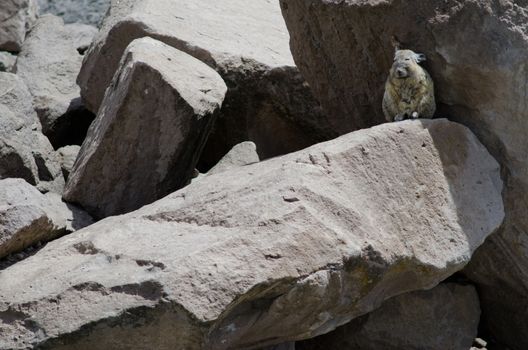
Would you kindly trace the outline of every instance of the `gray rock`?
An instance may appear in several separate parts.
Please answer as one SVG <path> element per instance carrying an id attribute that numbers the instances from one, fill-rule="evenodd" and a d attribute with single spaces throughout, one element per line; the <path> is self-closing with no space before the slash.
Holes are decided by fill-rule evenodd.
<path id="1" fill-rule="evenodd" d="M 81 67 L 83 56 L 78 52 L 78 48 L 86 46 L 86 44 L 97 32 L 96 28 L 89 26 L 74 25 L 64 26 L 62 19 L 51 15 L 46 15 L 38 19 L 23 45 L 17 60 L 15 71 L 25 82 L 33 96 L 36 110 L 42 124 L 44 134 L 48 137 L 55 148 L 74 143 L 81 143 L 88 128 L 93 119 L 93 115 L 85 110 L 80 97 L 80 89 L 76 83 L 76 79 Z M 74 140 L 72 135 L 80 135 L 80 140 Z"/>
<path id="2" fill-rule="evenodd" d="M 71 146 L 66 146 L 56 150 L 60 157 L 60 162 L 63 175 L 66 181 L 73 168 L 75 161 L 76 160 L 80 150 L 80 146 L 74 145 L 69 145 Z"/>
<path id="3" fill-rule="evenodd" d="M 25 38 L 27 32 L 34 23 L 37 17 L 38 7 L 35 0 L 4 0 L 0 2 L 0 50 L 18 52 Z"/>
<path id="4" fill-rule="evenodd" d="M 470 348 L 477 333 L 480 314 L 479 299 L 475 288 L 471 286 L 463 286 L 452 283 L 440 285 L 430 290 L 413 292 L 401 295 L 386 301 L 380 308 L 369 314 L 356 319 L 330 333 L 297 344 L 296 350 L 325 350 L 329 349 L 350 350 L 431 350 L 447 349 L 452 350 L 466 350 Z"/>
<path id="5" fill-rule="evenodd" d="M 221 161 L 206 174 L 210 175 L 220 173 L 233 168 L 251 164 L 256 163 L 260 161 L 259 157 L 257 153 L 256 145 L 252 142 L 246 141 L 235 146 L 220 160 Z"/>
<path id="6" fill-rule="evenodd" d="M 114 0 L 97 38 L 88 52 L 78 79 L 82 94 L 90 110 L 96 111 L 100 105 L 105 91 L 118 67 L 118 63 L 127 45 L 136 38 L 150 36 L 193 56 L 217 70 L 229 88 L 220 116 L 205 148 L 202 162 L 207 169 L 213 166 L 236 144 L 248 140 L 256 143 L 260 158 L 264 159 L 298 150 L 337 135 L 328 128 L 328 122 L 293 62 L 288 44 L 288 34 L 281 15 L 278 0 L 225 0 L 221 2 L 213 0 Z"/>
<path id="7" fill-rule="evenodd" d="M 43 192 L 51 191 L 61 193 L 64 187 L 64 179 L 61 172 L 59 159 L 48 140 L 42 133 L 40 123 L 33 107 L 31 95 L 21 78 L 11 73 L 0 73 L 0 179 L 9 178 L 22 178 Z"/>
<path id="8" fill-rule="evenodd" d="M 209 176 L 189 186 L 135 212 L 106 219 L 49 244 L 33 256 L 4 270 L 0 277 L 0 348 L 18 349 L 32 347 L 67 349 L 238 349 L 263 347 L 320 335 L 375 309 L 386 299 L 413 290 L 431 288 L 466 264 L 474 251 L 502 222 L 503 212 L 498 164 L 467 128 L 444 119 L 387 124 L 358 132 L 285 156 Z"/>
<path id="9" fill-rule="evenodd" d="M 439 114 L 467 125 L 502 165 L 502 173 L 507 185 L 503 194 L 506 210 L 506 219 L 500 232 L 489 239 L 466 272 L 479 286 L 484 326 L 501 342 L 516 350 L 528 349 L 528 324 L 526 320 L 528 280 L 528 160 L 526 153 L 528 146 L 528 109 L 525 105 L 526 78 L 528 49 L 528 12 L 523 4 L 513 0 L 463 1 L 449 0 L 441 2 L 432 0 L 386 1 L 371 0 L 359 1 L 290 0 L 282 2 L 285 15 L 292 39 L 292 49 L 301 70 L 332 118 L 345 129 L 366 116 L 368 125 L 382 121 L 381 105 L 384 81 L 392 61 L 393 51 L 389 40 L 394 35 L 408 48 L 425 53 L 428 59 L 426 66 L 434 80 Z"/>
<path id="10" fill-rule="evenodd" d="M 111 0 L 37 0 L 39 5 L 41 14 L 50 13 L 62 17 L 65 23 L 83 23 L 91 25 L 99 25 L 110 4 Z"/>
<path id="11" fill-rule="evenodd" d="M 13 69 L 16 61 L 16 55 L 14 55 L 8 52 L 0 52 L 0 72 L 12 72 Z"/>
<path id="12" fill-rule="evenodd" d="M 45 195 L 22 179 L 5 179 L 0 181 L 0 234 L 0 258 L 24 249 L 39 242 L 51 240 L 80 228 L 87 226 L 92 223 L 92 219 L 79 209 L 62 202 L 59 195 L 50 193 Z"/>
<path id="13" fill-rule="evenodd" d="M 64 196 L 69 201 L 79 204 L 97 218 L 129 212 L 154 201 L 186 185 L 191 177 L 208 134 L 222 104 L 227 89 L 221 77 L 213 70 L 193 57 L 151 38 L 143 38 L 131 43 L 124 55 L 120 68 L 111 87 L 81 149 L 76 163 L 69 177 Z"/>

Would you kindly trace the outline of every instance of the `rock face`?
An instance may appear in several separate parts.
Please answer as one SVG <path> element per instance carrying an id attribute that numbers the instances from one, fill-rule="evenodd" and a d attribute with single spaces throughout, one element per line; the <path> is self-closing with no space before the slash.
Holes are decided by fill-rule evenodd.
<path id="1" fill-rule="evenodd" d="M 50 13 L 62 17 L 65 23 L 83 23 L 93 25 L 99 25 L 104 15 L 108 9 L 110 4 L 110 0 L 37 0 L 40 8 L 40 13 Z"/>
<path id="2" fill-rule="evenodd" d="M 93 119 L 93 115 L 85 109 L 80 97 L 80 89 L 76 83 L 76 79 L 81 67 L 83 56 L 78 52 L 78 48 L 86 46 L 97 32 L 95 27 L 76 25 L 64 26 L 62 19 L 51 15 L 45 15 L 39 19 L 28 36 L 18 57 L 15 69 L 17 74 L 24 80 L 34 98 L 35 107 L 42 124 L 44 134 L 48 136 L 55 149 L 69 144 L 82 143 L 88 128 Z"/>
<path id="3" fill-rule="evenodd" d="M 236 144 L 249 140 L 255 142 L 262 159 L 297 150 L 337 135 L 328 129 L 326 119 L 294 64 L 288 45 L 288 35 L 277 0 L 266 1 L 256 0 L 205 0 L 198 2 L 190 0 L 114 0 L 95 43 L 88 52 L 78 79 L 82 94 L 90 110 L 97 111 L 125 48 L 133 39 L 145 36 L 153 37 L 193 56 L 217 70 L 229 88 L 221 114 L 204 152 L 204 167 L 211 167 Z"/>
<path id="4" fill-rule="evenodd" d="M 153 39 L 145 38 L 133 42 L 126 51 L 114 81 L 108 90 L 98 115 L 90 129 L 86 140 L 83 144 L 76 163 L 69 177 L 64 196 L 69 201 L 78 203 L 98 218 L 129 212 L 154 201 L 186 185 L 191 177 L 208 134 L 222 104 L 227 89 L 222 79 L 215 71 L 191 56 Z"/>
<path id="5" fill-rule="evenodd" d="M 467 272 L 479 284 L 484 322 L 496 338 L 517 350 L 528 349 L 528 324 L 526 320 L 528 276 L 528 217 L 526 213 L 528 193 L 528 139 L 525 132 L 528 128 L 528 109 L 525 105 L 525 80 L 528 64 L 525 59 L 528 54 L 528 15 L 524 5 L 516 1 L 428 0 L 392 1 L 282 0 L 282 7 L 292 39 L 292 49 L 300 69 L 333 119 L 342 125 L 349 125 L 348 129 L 380 122 L 382 118 L 381 107 L 383 87 L 392 59 L 391 36 L 395 35 L 406 47 L 426 54 L 428 59 L 427 68 L 434 80 L 439 114 L 464 124 L 473 131 L 501 164 L 506 185 L 503 196 L 506 208 L 506 220 L 500 232 L 492 237 L 477 255 Z"/>
<path id="6" fill-rule="evenodd" d="M 0 73 L 0 179 L 7 178 L 22 178 L 31 184 L 37 186 L 40 191 L 44 192 L 53 191 L 61 194 L 64 186 L 64 179 L 60 170 L 59 159 L 48 140 L 41 132 L 41 127 L 37 116 L 33 109 L 32 97 L 24 83 L 18 76 L 10 73 Z"/>
<path id="7" fill-rule="evenodd" d="M 378 309 L 370 314 L 360 317 L 328 334 L 296 344 L 296 350 L 326 350 L 330 349 L 377 350 L 436 350 L 440 349 L 461 350 L 468 350 L 476 337 L 480 314 L 479 299 L 474 287 L 450 283 L 440 285 L 428 291 L 418 291 L 405 294 L 388 300 Z"/>
<path id="8" fill-rule="evenodd" d="M 253 142 L 247 141 L 235 146 L 221 159 L 219 163 L 212 168 L 207 174 L 210 175 L 220 173 L 233 168 L 251 164 L 256 163 L 260 161 L 256 148 L 256 146 Z"/>
<path id="9" fill-rule="evenodd" d="M 0 348 L 19 349 L 38 346 L 60 349 L 236 349 L 263 347 L 320 335 L 378 307 L 386 299 L 405 292 L 432 287 L 465 265 L 474 251 L 502 222 L 503 212 L 498 164 L 467 128 L 444 120 L 429 120 L 388 124 L 351 134 L 292 154 L 210 176 L 135 212 L 107 219 L 49 244 L 35 255 L 3 271 L 0 277 Z"/>
<path id="10" fill-rule="evenodd" d="M 38 8 L 35 0 L 4 0 L 0 2 L 0 50 L 11 51 L 15 52 L 19 51 L 27 32 L 35 22 L 37 15 Z"/>
<path id="11" fill-rule="evenodd" d="M 48 241 L 57 237 L 89 225 L 93 222 L 90 217 L 79 209 L 62 202 L 59 195 L 45 195 L 22 179 L 5 179 L 0 181 L 0 234 L 0 258 L 4 257 L 41 241 Z"/>

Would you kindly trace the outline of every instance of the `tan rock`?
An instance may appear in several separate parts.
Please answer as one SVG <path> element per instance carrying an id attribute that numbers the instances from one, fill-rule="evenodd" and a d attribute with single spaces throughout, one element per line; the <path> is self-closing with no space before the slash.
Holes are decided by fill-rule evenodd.
<path id="1" fill-rule="evenodd" d="M 0 50 L 18 52 L 25 38 L 27 32 L 34 23 L 37 17 L 38 7 L 35 0 L 4 0 L 0 2 Z"/>
<path id="2" fill-rule="evenodd" d="M 0 278 L 0 348 L 16 349 L 39 346 L 57 349 L 238 349 L 263 347 L 320 335 L 376 308 L 386 299 L 405 292 L 432 287 L 465 265 L 476 248 L 502 223 L 503 212 L 498 164 L 467 128 L 445 120 L 397 122 L 358 132 L 289 155 L 205 177 L 187 187 L 133 213 L 106 219 L 76 233 L 53 242 L 33 256 L 3 271 Z"/>
<path id="3" fill-rule="evenodd" d="M 65 200 L 79 204 L 95 217 L 99 218 L 128 212 L 150 203 L 186 185 L 193 174 L 198 158 L 223 101 L 227 89 L 223 80 L 215 71 L 193 57 L 151 38 L 143 38 L 132 42 L 125 53 L 118 72 L 98 114 L 89 131 L 80 151 L 73 169 L 69 176 L 64 195 Z"/>

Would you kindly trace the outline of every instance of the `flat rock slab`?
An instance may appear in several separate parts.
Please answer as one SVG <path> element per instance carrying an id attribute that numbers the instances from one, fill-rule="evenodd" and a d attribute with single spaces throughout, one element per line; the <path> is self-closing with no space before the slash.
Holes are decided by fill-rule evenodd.
<path id="1" fill-rule="evenodd" d="M 14 74 L 1 72 L 0 78 L 0 179 L 9 178 L 22 178 L 31 184 L 37 186 L 41 192 L 53 191 L 61 194 L 64 186 L 64 179 L 60 169 L 60 160 L 49 141 L 41 132 L 41 125 L 37 115 L 34 111 L 31 94 L 21 78 Z"/>
<path id="2" fill-rule="evenodd" d="M 38 8 L 37 4 L 35 0 L 4 0 L 0 2 L 0 50 L 10 51 L 15 52 L 19 51 L 24 40 L 27 32 L 36 21 Z"/>
<path id="3" fill-rule="evenodd" d="M 236 144 L 248 140 L 256 143 L 262 160 L 263 159 L 296 151 L 335 136 L 329 128 L 326 118 L 294 63 L 289 48 L 289 37 L 280 10 L 278 0 L 200 0 L 114 0 L 94 44 L 88 51 L 78 79 L 83 98 L 91 111 L 96 112 L 101 104 L 105 91 L 118 68 L 118 64 L 127 45 L 135 39 L 147 36 L 152 37 L 191 55 L 215 69 L 226 82 L 229 88 L 223 108 L 205 152 L 207 165 L 212 166 Z"/>
<path id="4" fill-rule="evenodd" d="M 45 242 L 87 226 L 93 222 L 89 215 L 77 208 L 62 202 L 59 195 L 45 195 L 22 179 L 5 179 L 0 181 L 0 259 L 8 255 L 22 250 L 39 242 Z"/>
<path id="5" fill-rule="evenodd" d="M 56 148 L 63 146 L 72 141 L 72 134 L 80 134 L 84 136 L 93 118 L 92 114 L 86 111 L 81 101 L 80 94 L 80 89 L 76 82 L 76 78 L 81 68 L 83 57 L 79 52 L 78 47 L 85 47 L 97 32 L 95 27 L 76 25 L 65 26 L 61 18 L 50 15 L 46 15 L 39 18 L 26 39 L 18 56 L 15 68 L 15 73 L 24 80 L 34 99 L 34 104 L 45 134 Z"/>
<path id="6" fill-rule="evenodd" d="M 109 218 L 49 244 L 35 255 L 0 273 L 0 349 L 20 349 L 39 345 L 55 349 L 238 349 L 263 347 L 316 336 L 330 331 L 380 306 L 384 300 L 405 292 L 432 287 L 467 264 L 473 252 L 501 223 L 504 215 L 501 196 L 502 184 L 497 163 L 467 128 L 445 120 L 427 120 L 388 124 L 355 133 L 282 157 L 209 176 L 155 203 L 130 214 Z"/>
<path id="7" fill-rule="evenodd" d="M 154 201 L 186 185 L 190 179 L 211 128 L 222 104 L 227 88 L 221 77 L 211 68 L 189 55 L 151 38 L 143 38 L 132 42 L 124 55 L 121 66 L 97 116 L 91 127 L 79 153 L 77 160 L 69 176 L 64 195 L 65 200 L 79 204 L 97 218 L 129 212 Z"/>
<path id="8" fill-rule="evenodd" d="M 470 348 L 476 336 L 480 316 L 479 297 L 474 287 L 469 285 L 465 286 L 447 282 L 427 291 L 418 291 L 404 294 L 386 301 L 380 308 L 369 314 L 358 318 L 330 333 L 296 344 L 295 350 L 317 350 L 340 349 L 367 350 L 437 350 L 441 349 L 460 350 L 466 350 Z"/>

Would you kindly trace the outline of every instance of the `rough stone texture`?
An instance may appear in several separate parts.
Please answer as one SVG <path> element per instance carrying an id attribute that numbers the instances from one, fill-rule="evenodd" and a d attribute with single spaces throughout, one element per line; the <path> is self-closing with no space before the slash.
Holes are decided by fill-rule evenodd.
<path id="1" fill-rule="evenodd" d="M 125 47 L 136 37 L 150 36 L 186 52 L 216 69 L 226 82 L 229 89 L 219 118 L 205 148 L 203 160 L 203 171 L 207 170 L 219 161 L 234 145 L 247 140 L 256 142 L 260 157 L 264 159 L 304 148 L 314 143 L 331 138 L 338 135 L 328 128 L 328 123 L 318 104 L 314 99 L 309 88 L 295 66 L 289 50 L 288 35 L 280 10 L 278 0 L 203 0 L 198 2 L 191 0 L 114 0 L 95 43 L 88 52 L 78 79 L 89 110 L 96 111 L 101 103 L 105 90 L 115 72 Z"/>
<path id="2" fill-rule="evenodd" d="M 211 349 L 215 350 L 257 348 L 320 335 L 378 307 L 386 299 L 405 292 L 432 287 L 465 265 L 473 252 L 502 222 L 503 212 L 498 164 L 467 128 L 444 120 L 428 120 L 386 124 L 369 130 L 359 131 L 299 152 L 210 176 L 135 212 L 110 218 L 49 244 L 35 255 L 3 271 L 0 275 L 0 347 L 14 349 L 40 345 L 55 349 Z"/>
<path id="3" fill-rule="evenodd" d="M 38 242 L 51 240 L 61 235 L 75 231 L 92 223 L 91 218 L 79 209 L 62 202 L 59 195 L 50 193 L 45 195 L 22 179 L 5 179 L 0 181 L 0 258 L 21 250 Z"/>
<path id="4" fill-rule="evenodd" d="M 0 52 L 0 72 L 12 72 L 16 60 L 16 56 L 8 52 Z"/>
<path id="5" fill-rule="evenodd" d="M 256 163 L 260 161 L 257 151 L 256 146 L 253 142 L 246 141 L 235 146 L 221 159 L 219 163 L 212 168 L 206 175 L 210 175 L 220 173 L 233 168 L 251 164 Z"/>
<path id="6" fill-rule="evenodd" d="M 397 1 L 283 0 L 282 5 L 292 38 L 292 48 L 300 68 L 333 118 L 344 126 L 368 116 L 364 123 L 368 125 L 382 121 L 381 104 L 383 87 L 393 55 L 390 39 L 394 34 L 406 47 L 426 54 L 428 59 L 426 66 L 434 80 L 439 114 L 467 125 L 502 165 L 506 186 L 503 195 L 506 208 L 506 220 L 500 232 L 492 237 L 478 253 L 467 272 L 479 285 L 484 323 L 496 338 L 517 350 L 528 349 L 528 323 L 525 318 L 528 307 L 528 160 L 526 153 L 528 146 L 528 109 L 526 105 L 526 80 L 528 68 L 528 13 L 525 2 L 508 0 L 464 1 L 452 0 L 443 1 L 425 0 Z M 339 121 L 339 114 L 351 120 Z"/>
<path id="7" fill-rule="evenodd" d="M 93 119 L 93 115 L 85 109 L 80 97 L 80 88 L 76 83 L 76 79 L 81 67 L 83 56 L 77 51 L 80 46 L 84 47 L 97 32 L 96 28 L 83 25 L 72 25 L 64 26 L 62 19 L 51 15 L 45 15 L 38 19 L 23 45 L 16 64 L 15 71 L 26 83 L 34 98 L 34 102 L 37 113 L 41 121 L 44 134 L 48 136 L 55 149 L 69 144 L 81 144 L 88 128 Z"/>
<path id="8" fill-rule="evenodd" d="M 437 350 L 441 349 L 458 350 L 468 350 L 476 337 L 480 314 L 479 299 L 474 287 L 449 283 L 440 285 L 430 290 L 411 292 L 391 299 L 385 302 L 380 308 L 369 314 L 356 319 L 330 333 L 296 344 L 296 350 L 325 350 L 332 349 L 349 350 Z"/>
<path id="9" fill-rule="evenodd" d="M 90 129 L 68 181 L 64 196 L 69 201 L 78 203 L 97 218 L 129 212 L 154 201 L 186 185 L 191 178 L 203 146 L 221 106 L 227 89 L 221 77 L 213 70 L 193 57 L 151 38 L 144 38 L 133 41 L 125 53 L 115 79 L 108 91 L 98 115 Z"/>
<path id="10" fill-rule="evenodd" d="M 58 155 L 54 151 L 49 141 L 41 132 L 41 126 L 33 107 L 31 95 L 21 78 L 11 73 L 0 73 L 0 179 L 7 178 L 22 178 L 31 184 L 36 186 L 42 192 L 53 191 L 61 194 L 64 186 L 64 179 L 61 172 Z"/>
<path id="11" fill-rule="evenodd" d="M 69 145 L 71 146 L 66 146 L 56 150 L 60 157 L 60 162 L 63 175 L 66 181 L 73 168 L 76 159 L 78 155 L 80 150 L 80 146 L 74 145 Z"/>
<path id="12" fill-rule="evenodd" d="M 62 17 L 65 23 L 83 23 L 93 25 L 98 25 L 109 7 L 111 0 L 37 0 L 41 14 L 50 13 Z"/>
<path id="13" fill-rule="evenodd" d="M 27 32 L 34 23 L 37 17 L 38 8 L 35 0 L 2 0 L 0 3 L 0 50 L 18 52 L 25 38 Z"/>

